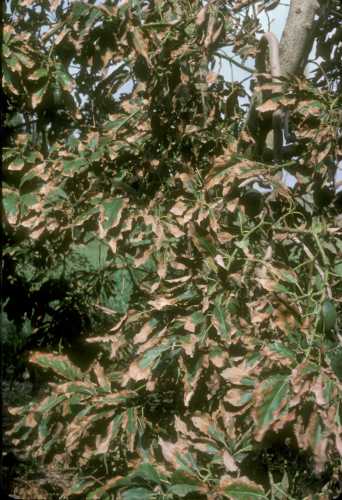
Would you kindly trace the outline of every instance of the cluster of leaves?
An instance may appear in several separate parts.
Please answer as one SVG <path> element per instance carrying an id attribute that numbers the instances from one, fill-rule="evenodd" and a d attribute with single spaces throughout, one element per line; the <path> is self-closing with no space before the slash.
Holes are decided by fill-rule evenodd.
<path id="1" fill-rule="evenodd" d="M 310 474 L 323 478 L 312 487 L 314 491 L 332 492 L 342 449 L 341 418 L 341 351 L 336 331 L 336 311 L 340 310 L 342 265 L 337 214 L 334 205 L 318 206 L 314 188 L 317 177 L 323 178 L 338 154 L 338 99 L 326 88 L 317 89 L 300 78 L 285 89 L 282 104 L 292 107 L 300 154 L 281 165 L 245 159 L 238 150 L 242 113 L 237 98 L 244 93 L 239 83 L 227 83 L 214 72 L 214 57 L 222 46 L 232 45 L 239 54 L 244 46 L 253 54 L 246 27 L 257 29 L 257 22 L 217 3 L 166 1 L 84 3 L 42 2 L 40 16 L 30 34 L 14 30 L 14 24 L 32 16 L 31 2 L 20 3 L 4 31 L 6 66 L 4 82 L 9 118 L 29 115 L 30 128 L 13 135 L 4 154 L 6 168 L 3 195 L 11 246 L 5 251 L 34 293 L 55 280 L 69 285 L 61 302 L 51 297 L 47 314 L 63 313 L 66 304 L 77 297 L 82 306 L 106 314 L 111 325 L 87 338 L 87 344 L 100 346 L 98 358 L 83 370 L 64 353 L 33 352 L 29 361 L 57 376 L 44 398 L 10 411 L 19 418 L 10 433 L 13 444 L 28 456 L 46 464 L 47 485 L 53 482 L 67 498 L 169 498 L 267 498 L 269 491 L 274 499 L 310 493 L 284 461 L 280 473 L 265 462 L 278 446 L 296 465 L 304 456 Z M 283 167 L 296 176 L 297 185 L 292 190 L 278 179 Z M 252 187 L 257 180 L 270 187 L 266 195 Z M 266 456 L 262 470 L 252 465 Z M 33 317 L 41 317 L 31 303 Z"/>

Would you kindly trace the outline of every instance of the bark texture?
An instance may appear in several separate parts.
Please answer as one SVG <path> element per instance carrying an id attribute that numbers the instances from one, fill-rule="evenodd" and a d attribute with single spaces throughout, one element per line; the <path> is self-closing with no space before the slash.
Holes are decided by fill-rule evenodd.
<path id="1" fill-rule="evenodd" d="M 266 33 L 261 40 L 259 53 L 256 60 L 256 70 L 259 72 L 266 72 L 271 70 L 273 76 L 282 76 L 289 77 L 294 74 L 297 74 L 304 70 L 314 39 L 315 14 L 320 6 L 318 0 L 291 0 L 289 12 L 279 48 L 279 54 L 277 49 L 278 43 L 276 37 L 271 33 Z M 265 140 L 272 128 L 275 134 L 275 122 L 272 118 L 272 114 L 260 116 L 256 109 L 262 102 L 265 98 L 256 91 L 253 96 L 246 123 L 247 128 L 250 132 L 256 142 L 255 152 L 258 157 L 264 149 Z M 269 51 L 271 68 L 262 67 L 265 63 L 265 50 Z M 281 127 L 277 135 L 282 134 Z M 275 149 L 274 145 L 276 141 L 273 141 L 273 150 Z M 267 39 L 268 45 L 264 45 Z"/>
<path id="2" fill-rule="evenodd" d="M 283 76 L 287 76 L 298 73 L 303 70 L 313 43 L 314 35 L 314 18 L 319 6 L 318 0 L 291 0 L 289 12 L 280 44 L 280 62 L 281 72 Z"/>

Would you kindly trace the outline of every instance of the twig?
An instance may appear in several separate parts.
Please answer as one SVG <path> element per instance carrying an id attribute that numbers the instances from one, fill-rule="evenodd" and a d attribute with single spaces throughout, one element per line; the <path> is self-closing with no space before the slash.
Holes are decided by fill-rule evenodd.
<path id="1" fill-rule="evenodd" d="M 250 73 L 250 74 L 254 74 L 255 73 L 254 69 L 252 69 L 248 67 L 241 63 L 240 63 L 230 56 L 227 55 L 220 52 L 219 51 L 216 55 L 232 63 L 241 69 L 242 69 Z"/>

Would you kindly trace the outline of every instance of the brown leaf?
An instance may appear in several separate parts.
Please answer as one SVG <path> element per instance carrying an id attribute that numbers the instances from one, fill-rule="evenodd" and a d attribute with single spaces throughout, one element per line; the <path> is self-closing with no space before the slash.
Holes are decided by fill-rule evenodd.
<path id="1" fill-rule="evenodd" d="M 311 387 L 311 390 L 314 394 L 316 398 L 316 401 L 319 406 L 323 406 L 327 404 L 327 402 L 324 396 L 324 387 L 322 374 L 320 374 L 317 378 L 316 380 Z"/>
<path id="2" fill-rule="evenodd" d="M 96 436 L 95 445 L 96 447 L 94 455 L 104 454 L 108 452 L 111 441 L 113 437 L 113 432 L 114 420 L 111 420 L 106 429 L 106 432 L 104 436 L 98 435 Z"/>
<path id="3" fill-rule="evenodd" d="M 102 367 L 98 361 L 96 361 L 95 366 L 94 364 L 93 370 L 96 376 L 99 385 L 103 388 L 110 389 L 111 385 L 110 381 L 106 375 L 103 366 Z"/>
<path id="4" fill-rule="evenodd" d="M 242 379 L 249 376 L 250 373 L 252 368 L 246 366 L 245 362 L 244 362 L 239 365 L 239 366 L 228 368 L 221 372 L 221 376 L 232 384 L 237 385 L 244 385 Z"/>
<path id="5" fill-rule="evenodd" d="M 208 9 L 208 4 L 201 8 L 201 9 L 198 13 L 196 17 L 196 25 L 201 26 L 203 25 L 206 19 L 207 11 Z"/>
<path id="6" fill-rule="evenodd" d="M 248 401 L 244 400 L 244 396 L 246 395 L 246 390 L 244 389 L 233 388 L 233 389 L 228 390 L 224 397 L 224 401 L 225 401 L 231 405 L 238 408 L 244 406 L 247 402 Z"/>
<path id="7" fill-rule="evenodd" d="M 169 231 L 174 237 L 178 238 L 184 236 L 185 234 L 177 225 L 168 223 L 167 226 L 167 227 Z"/>
<path id="8" fill-rule="evenodd" d="M 176 443 L 165 441 L 160 437 L 158 441 L 161 448 L 164 459 L 168 462 L 174 466 L 174 468 L 178 467 L 177 455 L 181 456 L 187 451 L 188 447 L 187 442 L 179 438 Z"/>
<path id="9" fill-rule="evenodd" d="M 176 303 L 176 299 L 173 298 L 171 299 L 161 296 L 156 299 L 148 302 L 149 304 L 157 310 L 161 310 L 168 306 L 174 305 Z"/>
<path id="10" fill-rule="evenodd" d="M 145 39 L 142 31 L 137 27 L 131 29 L 132 38 L 134 47 L 138 54 L 139 54 L 144 57 L 144 58 L 150 67 L 151 66 L 151 62 L 148 55 L 148 43 L 146 39 Z"/>
<path id="11" fill-rule="evenodd" d="M 184 323 L 184 329 L 192 333 L 194 333 L 196 329 L 196 325 L 193 321 L 192 316 L 187 316 Z"/>
<path id="12" fill-rule="evenodd" d="M 182 216 L 187 209 L 187 205 L 182 201 L 177 201 L 177 202 L 170 210 L 170 212 L 177 216 Z"/>
<path id="13" fill-rule="evenodd" d="M 280 107 L 279 103 L 271 99 L 268 99 L 267 101 L 260 105 L 255 109 L 261 113 L 272 112 L 276 110 Z"/>
<path id="14" fill-rule="evenodd" d="M 209 427 L 213 424 L 209 415 L 202 414 L 201 416 L 195 416 L 191 418 L 191 420 L 195 427 L 201 431 L 203 433 L 207 435 Z"/>
<path id="15" fill-rule="evenodd" d="M 133 343 L 135 344 L 140 343 L 144 343 L 147 339 L 150 334 L 153 330 L 153 324 L 151 321 L 147 321 L 143 326 L 139 332 L 140 333 L 137 333 L 133 339 Z"/>
<path id="16" fill-rule="evenodd" d="M 228 472 L 236 472 L 238 469 L 238 467 L 232 455 L 226 450 L 224 450 L 223 453 L 223 462 L 225 467 Z"/>
<path id="17" fill-rule="evenodd" d="M 130 380 L 139 381 L 145 379 L 147 379 L 151 371 L 149 367 L 148 367 L 144 369 L 139 366 L 139 360 L 134 360 L 130 365 L 127 373 L 123 376 L 122 381 L 122 386 L 126 386 L 129 381 Z"/>
<path id="18" fill-rule="evenodd" d="M 188 356 L 192 357 L 195 351 L 196 345 L 198 341 L 198 337 L 195 335 L 189 335 L 183 342 L 183 347 L 184 351 Z"/>
<path id="19" fill-rule="evenodd" d="M 274 280 L 269 278 L 259 278 L 258 281 L 259 284 L 266 290 L 270 292 L 274 291 L 277 287 L 278 283 Z"/>

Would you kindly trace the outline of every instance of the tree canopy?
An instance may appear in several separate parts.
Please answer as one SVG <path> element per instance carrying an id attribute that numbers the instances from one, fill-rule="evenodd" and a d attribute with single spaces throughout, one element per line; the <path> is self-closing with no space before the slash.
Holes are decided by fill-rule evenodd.
<path id="1" fill-rule="evenodd" d="M 7 368 L 25 353 L 49 382 L 29 402 L 9 409 L 15 421 L 6 435 L 19 458 L 29 460 L 36 472 L 27 471 L 30 498 L 17 483 L 16 490 L 23 498 L 226 499 L 336 498 L 341 487 L 340 464 L 342 450 L 341 406 L 342 352 L 340 331 L 342 292 L 341 194 L 334 178 L 341 157 L 341 6 L 339 2 L 293 1 L 280 45 L 280 64 L 284 71 L 276 81 L 260 42 L 262 12 L 271 18 L 279 1 L 132 0 L 95 2 L 11 1 L 6 13 L 3 32 L 3 320 L 7 327 L 3 342 Z M 244 68 L 246 60 L 263 57 L 265 66 L 261 74 L 251 70 L 251 91 L 245 82 L 229 80 L 217 70 L 222 60 Z M 272 130 L 272 117 L 277 110 L 287 112 L 291 134 L 278 158 L 263 133 Z M 314 41 L 318 58 L 310 75 L 303 74 Z M 284 171 L 295 179 L 292 187 L 284 182 Z"/>

